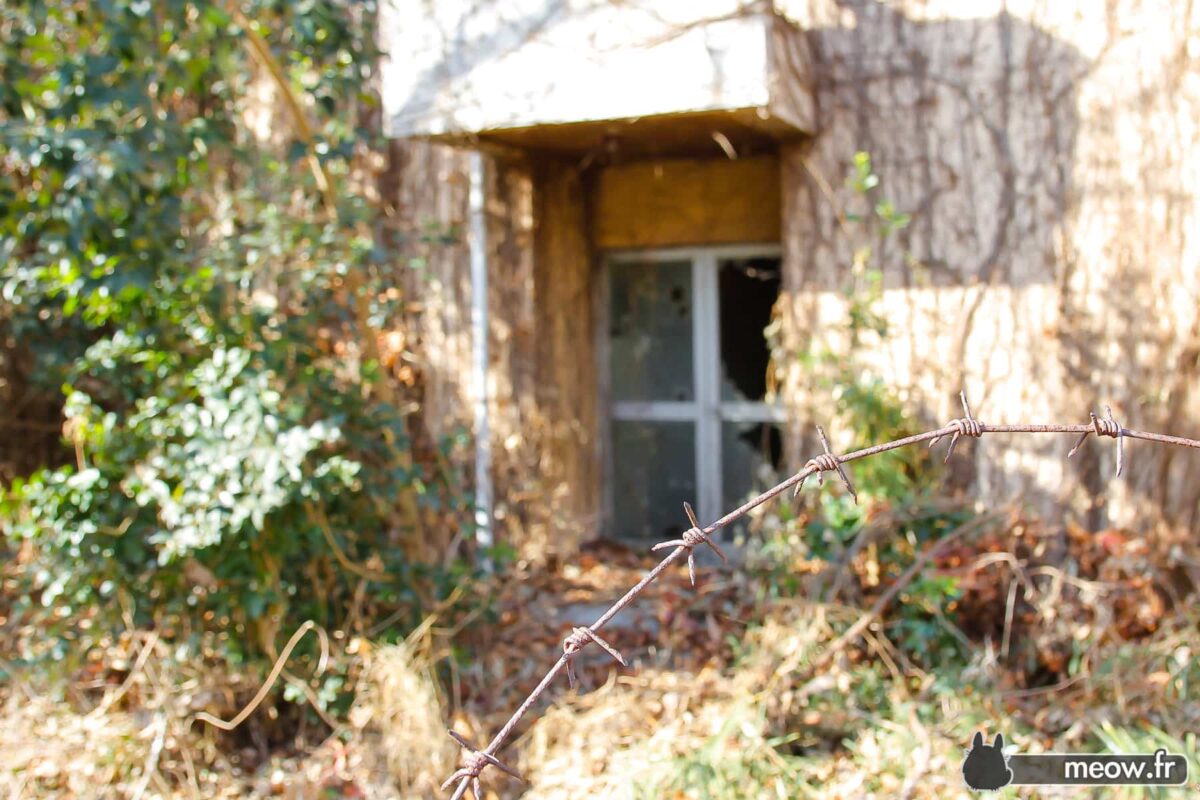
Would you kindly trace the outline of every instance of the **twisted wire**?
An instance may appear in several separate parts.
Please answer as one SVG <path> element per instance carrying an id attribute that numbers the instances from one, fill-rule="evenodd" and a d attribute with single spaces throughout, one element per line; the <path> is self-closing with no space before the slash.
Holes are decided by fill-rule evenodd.
<path id="1" fill-rule="evenodd" d="M 598 644 L 623 665 L 627 666 L 625 659 L 596 633 L 680 558 L 687 555 L 693 586 L 695 582 L 693 550 L 704 543 L 728 561 L 711 538 L 712 534 L 744 516 L 754 509 L 790 489 L 798 492 L 807 478 L 816 475 L 820 481 L 824 472 L 837 472 L 853 498 L 858 500 L 843 467 L 845 463 L 922 442 L 932 445 L 947 436 L 952 436 L 946 459 L 962 436 L 981 438 L 985 434 L 1023 433 L 1078 434 L 1079 438 L 1067 457 L 1073 457 L 1090 434 L 1117 438 L 1117 476 L 1121 475 L 1124 462 L 1124 440 L 1128 438 L 1200 450 L 1200 441 L 1179 436 L 1126 429 L 1118 423 L 1107 405 L 1105 419 L 1090 413 L 1090 423 L 1084 425 L 1038 424 L 986 425 L 973 417 L 964 392 L 960 394 L 965 416 L 951 421 L 938 429 L 871 446 L 839 456 L 833 454 L 823 428 L 816 426 L 825 452 L 807 461 L 802 469 L 707 526 L 700 526 L 690 505 L 684 503 L 690 526 L 678 539 L 656 544 L 653 549 L 675 548 L 587 628 L 575 628 L 564 641 L 563 653 L 507 721 L 484 750 L 477 750 L 454 731 L 448 732 L 469 753 L 462 767 L 447 779 L 442 788 L 459 781 L 450 800 L 460 800 L 469 787 L 482 800 L 478 775 L 490 765 L 520 780 L 524 780 L 516 771 L 497 760 L 494 756 L 562 670 L 567 669 L 569 682 L 574 685 L 573 657 L 590 641 Z"/>

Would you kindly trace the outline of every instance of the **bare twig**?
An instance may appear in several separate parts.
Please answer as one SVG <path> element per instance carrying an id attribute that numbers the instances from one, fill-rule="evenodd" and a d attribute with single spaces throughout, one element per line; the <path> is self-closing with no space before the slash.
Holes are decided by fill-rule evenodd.
<path id="1" fill-rule="evenodd" d="M 304 507 L 321 531 L 331 551 L 340 565 L 348 571 L 368 581 L 385 582 L 389 580 L 391 576 L 384 572 L 375 570 L 351 560 L 339 544 L 328 520 L 322 509 L 310 501 L 304 501 Z"/>
<path id="2" fill-rule="evenodd" d="M 154 652 L 159 640 L 159 635 L 157 631 L 153 631 L 143 645 L 129 673 L 118 689 L 112 694 L 108 696 L 88 715 L 93 718 L 100 717 L 126 694 L 138 677 L 149 657 Z"/>
<path id="3" fill-rule="evenodd" d="M 1117 438 L 1118 475 L 1124 464 L 1124 439 L 1129 438 L 1196 449 L 1200 449 L 1200 441 L 1177 436 L 1126 429 L 1116 422 L 1109 409 L 1104 420 L 1091 413 L 1091 423 L 1082 425 L 1040 424 L 989 425 L 974 418 L 964 394 L 960 394 L 965 416 L 940 428 L 839 455 L 833 453 L 823 429 L 817 428 L 825 452 L 808 461 L 800 471 L 748 501 L 709 525 L 701 528 L 687 506 L 690 527 L 681 538 L 664 544 L 675 548 L 593 623 L 579 637 L 593 642 L 597 633 L 674 563 L 686 555 L 694 578 L 693 548 L 702 543 L 717 548 L 709 537 L 761 505 L 792 489 L 798 491 L 808 477 L 835 470 L 851 495 L 856 495 L 842 464 L 923 442 L 933 444 L 947 436 L 951 437 L 950 451 L 963 435 L 981 439 L 984 434 L 1073 434 L 1081 436 L 1070 454 L 1076 453 L 1088 434 Z M 468 752 L 465 765 L 446 781 L 445 788 L 458 780 L 451 800 L 459 800 L 470 787 L 480 800 L 479 775 L 487 765 L 501 766 L 495 756 L 520 722 L 543 695 L 561 671 L 568 668 L 575 650 L 569 651 L 565 650 L 483 751 L 478 751 L 452 733 Z M 862 632 L 894 596 L 924 565 L 952 540 L 990 519 L 992 515 L 985 515 L 960 528 L 926 550 L 864 617 L 830 645 L 811 669 L 816 669 Z M 609 651 L 624 663 L 614 649 Z"/>
<path id="4" fill-rule="evenodd" d="M 310 620 L 305 622 L 295 631 L 272 668 L 267 678 L 249 704 L 230 721 L 224 721 L 206 712 L 200 712 L 195 715 L 196 720 L 206 722 L 225 731 L 231 731 L 238 727 L 261 703 L 270 691 L 292 652 L 303 636 L 309 629 L 316 629 L 321 635 L 324 644 L 324 632 Z M 324 649 L 319 671 L 323 671 L 326 651 Z"/>
<path id="5" fill-rule="evenodd" d="M 140 800 L 147 788 L 151 779 L 157 772 L 158 764 L 165 741 L 167 722 L 165 717 L 158 715 L 151 726 L 154 732 L 153 738 L 142 773 L 141 778 L 131 794 L 132 800 Z"/>
<path id="6" fill-rule="evenodd" d="M 920 745 L 915 753 L 914 768 L 909 770 L 896 800 L 909 800 L 928 772 L 933 753 L 933 744 L 928 729 L 921 723 L 920 718 L 914 707 L 909 706 L 909 725 L 917 734 Z"/>

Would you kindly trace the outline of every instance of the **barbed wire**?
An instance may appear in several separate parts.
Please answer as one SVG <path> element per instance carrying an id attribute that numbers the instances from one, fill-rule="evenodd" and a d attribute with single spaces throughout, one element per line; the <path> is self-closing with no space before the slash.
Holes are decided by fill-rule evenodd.
<path id="1" fill-rule="evenodd" d="M 575 628 L 563 643 L 563 652 L 541 680 L 483 750 L 479 750 L 452 729 L 447 732 L 467 752 L 463 765 L 442 784 L 443 790 L 458 781 L 450 800 L 460 800 L 470 787 L 477 800 L 482 800 L 479 777 L 486 767 L 494 766 L 518 780 L 525 780 L 516 770 L 500 761 L 496 756 L 516 727 L 565 668 L 571 687 L 575 684 L 573 657 L 589 643 L 595 643 L 625 667 L 628 662 L 613 646 L 599 636 L 598 632 L 673 564 L 686 554 L 691 582 L 695 585 L 694 549 L 702 544 L 710 547 L 726 562 L 725 555 L 710 537 L 715 532 L 738 520 L 755 508 L 791 489 L 797 494 L 808 478 L 816 475 L 820 482 L 825 472 L 835 472 L 856 503 L 858 498 L 843 464 L 927 441 L 930 448 L 947 436 L 952 437 L 946 455 L 947 461 L 961 437 L 981 438 L 986 434 L 1018 433 L 1031 434 L 1079 434 L 1079 439 L 1068 453 L 1068 459 L 1077 454 L 1090 434 L 1117 439 L 1116 477 L 1120 477 L 1124 467 L 1124 440 L 1130 438 L 1200 450 L 1200 441 L 1177 436 L 1127 429 L 1118 423 L 1108 405 L 1104 419 L 1090 412 L 1090 423 L 1081 425 L 1035 424 L 989 425 L 974 418 L 964 391 L 959 393 L 965 416 L 950 421 L 943 427 L 840 455 L 834 454 L 823 428 L 816 426 L 824 452 L 806 462 L 801 470 L 704 527 L 700 525 L 690 505 L 685 502 L 684 509 L 690 526 L 679 538 L 653 545 L 653 551 L 674 547 L 671 552 L 589 626 Z"/>

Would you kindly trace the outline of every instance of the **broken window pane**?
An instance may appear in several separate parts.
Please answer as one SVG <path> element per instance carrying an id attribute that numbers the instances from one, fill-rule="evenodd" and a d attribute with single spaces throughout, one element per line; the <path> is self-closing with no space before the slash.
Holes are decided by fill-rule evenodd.
<path id="1" fill-rule="evenodd" d="M 687 527 L 682 505 L 685 501 L 695 504 L 697 497 L 694 422 L 613 421 L 612 426 L 613 458 L 613 532 L 621 538 L 662 540 L 677 537 Z"/>
<path id="2" fill-rule="evenodd" d="M 763 331 L 771 321 L 771 313 L 780 291 L 780 259 L 773 257 L 722 259 L 719 263 L 720 349 L 721 400 L 725 402 L 738 401 L 762 402 L 766 394 L 766 376 L 769 363 L 769 351 Z"/>
<path id="3" fill-rule="evenodd" d="M 752 493 L 756 494 L 777 482 L 777 474 L 782 462 L 782 438 L 779 426 L 771 423 L 753 422 L 727 422 L 722 422 L 722 455 L 723 509 L 731 509 L 743 503 Z"/>
<path id="4" fill-rule="evenodd" d="M 612 397 L 618 401 L 694 401 L 692 320 L 693 310 L 691 263 L 687 261 L 623 263 L 613 264 L 610 273 L 610 356 Z"/>

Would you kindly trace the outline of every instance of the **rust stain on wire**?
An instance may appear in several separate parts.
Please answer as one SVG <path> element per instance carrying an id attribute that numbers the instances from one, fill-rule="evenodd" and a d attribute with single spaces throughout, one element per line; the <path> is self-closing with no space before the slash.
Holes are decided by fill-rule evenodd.
<path id="1" fill-rule="evenodd" d="M 964 393 L 959 393 L 965 416 L 938 429 L 875 445 L 839 456 L 833 453 L 824 430 L 818 425 L 817 430 L 824 452 L 808 461 L 801 470 L 705 527 L 700 525 L 690 505 L 684 504 L 691 527 L 678 539 L 657 544 L 652 549 L 657 550 L 673 547 L 670 553 L 589 627 L 576 627 L 563 643 L 563 653 L 483 751 L 478 749 L 454 731 L 448 732 L 465 750 L 464 765 L 445 781 L 443 789 L 458 781 L 450 800 L 460 800 L 470 787 L 477 800 L 483 800 L 478 777 L 487 766 L 494 766 L 516 779 L 524 781 L 521 775 L 495 757 L 520 721 L 543 695 L 560 672 L 566 669 L 571 687 L 576 683 L 572 659 L 587 643 L 594 642 L 625 667 L 629 665 L 623 656 L 597 633 L 673 563 L 686 554 L 691 580 L 695 584 L 694 548 L 702 544 L 709 546 L 727 563 L 725 555 L 710 537 L 715 532 L 746 515 L 750 511 L 791 488 L 798 492 L 807 478 L 817 474 L 819 481 L 824 472 L 836 472 L 847 490 L 857 503 L 857 495 L 842 464 L 927 441 L 931 447 L 946 436 L 952 437 L 946 455 L 947 460 L 961 437 L 982 438 L 983 434 L 1027 433 L 1078 434 L 1079 439 L 1068 454 L 1068 459 L 1077 452 L 1090 434 L 1117 439 L 1117 476 L 1121 476 L 1124 465 L 1124 439 L 1129 438 L 1196 449 L 1200 449 L 1200 441 L 1177 436 L 1126 429 L 1117 422 L 1107 405 L 1104 419 L 1091 412 L 1089 424 L 1077 425 L 1039 424 L 986 425 L 974 417 Z"/>
<path id="2" fill-rule="evenodd" d="M 483 796 L 480 786 L 479 775 L 486 766 L 492 765 L 518 780 L 525 782 L 524 778 L 519 772 L 503 763 L 487 752 L 478 750 L 467 740 L 452 729 L 448 729 L 448 734 L 462 747 L 469 753 L 463 766 L 452 775 L 440 786 L 443 790 L 456 780 L 461 780 L 460 784 L 453 796 L 459 799 L 465 791 L 469 783 L 477 800 L 483 800 Z"/>
<path id="3" fill-rule="evenodd" d="M 847 458 L 839 458 L 832 453 L 828 439 L 823 428 L 817 424 L 816 429 L 824 450 L 822 454 L 808 461 L 801 473 L 810 470 L 817 475 L 818 485 L 823 487 L 823 473 L 829 471 L 836 471 L 841 479 L 844 486 L 857 505 L 858 500 L 857 494 L 852 485 L 846 472 L 842 466 L 842 462 L 851 459 Z M 796 485 L 794 491 L 795 496 L 803 487 L 808 474 L 804 474 Z"/>
<path id="4" fill-rule="evenodd" d="M 1127 433 L 1113 417 L 1111 407 L 1105 406 L 1107 417 L 1103 419 L 1098 418 L 1095 413 L 1090 413 L 1092 424 L 1092 430 L 1085 430 L 1080 437 L 1076 444 L 1068 453 L 1068 458 L 1072 458 L 1082 445 L 1089 434 L 1094 432 L 1098 436 L 1105 436 L 1117 438 L 1117 457 L 1116 476 L 1120 477 L 1123 471 L 1124 453 L 1124 437 Z"/>
<path id="5" fill-rule="evenodd" d="M 965 435 L 975 438 L 981 438 L 986 429 L 985 425 L 974 418 L 964 391 L 960 393 L 960 400 L 963 407 L 965 417 L 948 422 L 948 427 L 954 428 L 951 441 L 944 459 L 944 463 L 948 462 L 960 438 Z M 930 449 L 943 437 L 939 436 L 929 441 Z"/>

